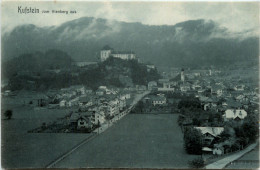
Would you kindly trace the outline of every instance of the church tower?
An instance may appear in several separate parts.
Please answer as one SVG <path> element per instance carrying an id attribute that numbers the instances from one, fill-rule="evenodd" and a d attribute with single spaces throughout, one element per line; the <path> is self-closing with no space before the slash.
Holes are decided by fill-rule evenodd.
<path id="1" fill-rule="evenodd" d="M 184 69 L 182 67 L 181 74 L 181 81 L 184 82 L 185 80 Z"/>

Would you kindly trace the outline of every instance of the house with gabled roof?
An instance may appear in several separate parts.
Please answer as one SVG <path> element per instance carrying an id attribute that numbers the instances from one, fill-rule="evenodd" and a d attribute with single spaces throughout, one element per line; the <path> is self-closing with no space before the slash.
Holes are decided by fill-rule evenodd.
<path id="1" fill-rule="evenodd" d="M 221 96 L 223 93 L 223 87 L 219 85 L 215 85 L 211 86 L 211 94 L 214 95 Z"/>
<path id="2" fill-rule="evenodd" d="M 222 116 L 224 120 L 225 121 L 234 120 L 238 121 L 243 120 L 246 116 L 247 118 L 247 112 L 243 109 L 227 109 L 223 115 Z"/>
<path id="3" fill-rule="evenodd" d="M 85 112 L 75 113 L 75 112 L 70 115 L 70 125 L 74 127 L 74 128 L 79 130 L 82 129 L 92 129 L 94 121 L 93 120 L 93 112 Z"/>
<path id="4" fill-rule="evenodd" d="M 234 90 L 239 91 L 244 91 L 245 85 L 236 85 L 234 88 Z"/>
<path id="5" fill-rule="evenodd" d="M 198 129 L 201 133 L 203 137 L 203 142 L 202 140 L 203 146 L 210 146 L 212 143 L 214 139 L 219 138 L 219 135 L 224 131 L 224 127 L 195 127 L 195 129 Z"/>

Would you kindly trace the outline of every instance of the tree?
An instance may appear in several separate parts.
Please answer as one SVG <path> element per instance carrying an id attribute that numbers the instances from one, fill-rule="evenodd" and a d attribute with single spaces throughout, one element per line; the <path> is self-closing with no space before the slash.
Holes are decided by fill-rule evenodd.
<path id="1" fill-rule="evenodd" d="M 12 110 L 6 110 L 4 114 L 5 116 L 8 120 L 12 118 L 12 112 L 13 114 Z"/>
<path id="2" fill-rule="evenodd" d="M 202 135 L 200 131 L 194 128 L 189 128 L 191 129 L 187 129 L 184 133 L 184 147 L 187 153 L 190 154 L 201 154 L 202 152 Z"/>
<path id="3" fill-rule="evenodd" d="M 183 125 L 182 124 L 185 120 L 185 116 L 181 114 L 178 116 L 178 120 L 177 121 L 179 126 Z"/>
<path id="4" fill-rule="evenodd" d="M 200 122 L 199 118 L 195 117 L 192 119 L 193 125 L 198 126 L 202 125 L 201 124 L 201 120 Z"/>
<path id="5" fill-rule="evenodd" d="M 245 120 L 245 121 L 242 126 L 242 128 L 244 131 L 245 136 L 248 138 L 249 142 L 255 142 L 256 138 L 257 140 L 258 130 L 258 126 L 257 119 L 251 118 L 252 117 L 247 117 Z"/>
<path id="6" fill-rule="evenodd" d="M 240 148 L 240 141 L 237 140 L 236 142 L 232 144 L 231 148 L 233 152 L 239 150 Z"/>
<path id="7" fill-rule="evenodd" d="M 220 141 L 223 142 L 231 138 L 234 138 L 235 136 L 235 134 L 233 133 L 235 133 L 232 127 L 225 126 L 224 129 L 224 130 L 220 135 Z"/>
<path id="8" fill-rule="evenodd" d="M 178 109 L 184 108 L 195 109 L 201 109 L 201 105 L 199 100 L 192 98 L 188 98 L 181 100 L 178 105 Z"/>
<path id="9" fill-rule="evenodd" d="M 41 127 L 43 130 L 47 128 L 47 126 L 45 122 L 43 122 Z"/>
<path id="10" fill-rule="evenodd" d="M 141 112 L 143 112 L 144 106 L 144 105 L 143 101 L 139 101 L 136 106 L 137 107 L 135 108 Z"/>

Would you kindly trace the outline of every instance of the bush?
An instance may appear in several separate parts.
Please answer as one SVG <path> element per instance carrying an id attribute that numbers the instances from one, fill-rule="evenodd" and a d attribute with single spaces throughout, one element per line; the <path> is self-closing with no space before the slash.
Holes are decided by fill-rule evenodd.
<path id="1" fill-rule="evenodd" d="M 195 158 L 195 159 L 189 162 L 189 166 L 192 168 L 198 168 L 196 169 L 200 168 L 203 168 L 205 164 L 204 160 L 201 158 Z"/>
<path id="2" fill-rule="evenodd" d="M 239 141 L 236 141 L 231 147 L 231 148 L 233 152 L 239 150 L 240 150 L 240 145 Z"/>
<path id="3" fill-rule="evenodd" d="M 12 110 L 6 110 L 4 114 L 5 116 L 8 120 L 12 118 Z"/>

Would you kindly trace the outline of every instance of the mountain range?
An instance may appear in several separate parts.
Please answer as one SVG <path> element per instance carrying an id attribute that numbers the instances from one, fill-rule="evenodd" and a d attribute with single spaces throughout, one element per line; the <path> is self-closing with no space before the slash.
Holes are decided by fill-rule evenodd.
<path id="1" fill-rule="evenodd" d="M 159 26 L 151 25 L 145 25 L 141 23 L 130 23 L 90 17 L 84 17 L 75 20 L 69 21 L 57 26 L 43 27 L 39 27 L 31 24 L 18 26 L 9 32 L 2 34 L 2 60 L 8 60 L 26 53 L 30 53 L 38 51 L 43 52 L 52 49 L 57 49 L 65 52 L 76 61 L 97 61 L 99 53 L 103 46 L 108 45 L 119 51 L 123 50 L 135 52 L 139 58 L 145 62 L 150 62 L 160 66 L 189 66 L 234 64 L 234 62 L 257 61 L 259 54 L 259 36 L 251 35 L 246 32 L 236 33 L 232 33 L 226 28 L 221 27 L 215 22 L 211 20 L 191 20 L 171 25 L 163 25 Z"/>

